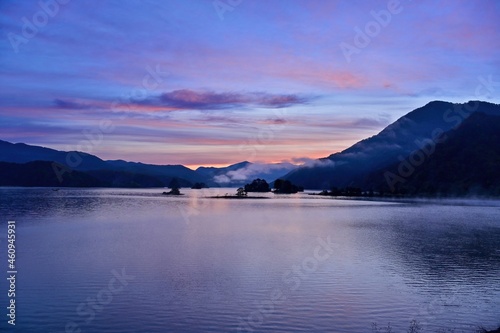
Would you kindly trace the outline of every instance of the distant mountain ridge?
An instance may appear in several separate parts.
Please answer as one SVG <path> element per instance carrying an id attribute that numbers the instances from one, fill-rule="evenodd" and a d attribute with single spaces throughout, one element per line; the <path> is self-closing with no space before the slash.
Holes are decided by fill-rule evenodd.
<path id="1" fill-rule="evenodd" d="M 21 164 L 37 161 L 49 161 L 58 164 L 54 167 L 58 170 L 61 177 L 68 175 L 66 171 L 73 170 L 87 173 L 91 172 L 96 175 L 103 175 L 104 171 L 108 171 L 107 175 L 113 175 L 118 178 L 123 179 L 123 183 L 111 180 L 111 183 L 117 184 L 118 187 L 126 186 L 131 180 L 127 178 L 141 176 L 140 178 L 145 179 L 145 176 L 153 177 L 157 180 L 150 179 L 146 182 L 137 182 L 136 187 L 144 186 L 148 188 L 150 183 L 166 186 L 173 178 L 177 178 L 182 186 L 189 186 L 194 182 L 204 180 L 196 172 L 182 165 L 153 165 L 119 160 L 113 161 L 105 161 L 96 156 L 82 152 L 73 151 L 65 152 L 43 147 L 29 145 L 21 143 L 15 144 L 0 140 L 0 161 Z"/>
<path id="2" fill-rule="evenodd" d="M 0 162 L 13 163 L 21 169 L 36 173 L 41 177 L 45 177 L 47 164 L 37 164 L 40 168 L 39 170 L 33 167 L 34 164 L 24 165 L 28 163 L 47 161 L 52 163 L 52 171 L 56 177 L 59 173 L 59 185 L 51 179 L 46 182 L 58 186 L 73 186 L 77 183 L 82 186 L 81 179 L 88 179 L 93 186 L 130 187 L 166 187 L 175 177 L 182 187 L 190 187 L 196 183 L 204 183 L 210 186 L 241 186 L 252 181 L 252 177 L 265 179 L 271 181 L 297 167 L 290 163 L 272 164 L 251 163 L 246 161 L 221 168 L 209 167 L 200 167 L 196 170 L 192 170 L 182 165 L 156 165 L 120 160 L 103 160 L 96 156 L 81 152 L 73 151 L 65 152 L 43 147 L 29 145 L 22 143 L 12 143 L 0 140 Z M 1 166 L 12 176 L 13 165 L 8 166 L 5 164 Z M 39 182 L 34 181 L 34 177 L 28 177 L 32 182 L 33 186 L 41 186 Z M 80 181 L 76 182 L 70 172 L 76 171 L 80 172 L 75 174 Z M 18 181 L 19 186 L 29 186 L 30 182 Z M 9 181 L 10 186 L 16 184 Z M 0 176 L 4 175 L 0 169 Z M 84 174 L 89 177 L 81 176 Z"/>
<path id="3" fill-rule="evenodd" d="M 60 180 L 54 171 L 52 166 L 53 162 L 47 161 L 33 161 L 25 163 L 20 163 L 0 162 L 0 186 L 12 186 L 35 187 L 102 187 L 109 184 L 104 182 L 84 172 L 78 171 L 74 171 L 66 175 Z"/>
<path id="4" fill-rule="evenodd" d="M 108 167 L 105 161 L 93 155 L 82 152 L 71 151 L 69 152 L 60 151 L 44 147 L 30 145 L 22 143 L 12 143 L 0 140 L 0 161 L 14 163 L 24 163 L 36 161 L 53 161 L 71 167 L 76 170 L 83 170 L 104 169 Z M 73 163 L 77 164 L 79 165 L 73 165 Z"/>

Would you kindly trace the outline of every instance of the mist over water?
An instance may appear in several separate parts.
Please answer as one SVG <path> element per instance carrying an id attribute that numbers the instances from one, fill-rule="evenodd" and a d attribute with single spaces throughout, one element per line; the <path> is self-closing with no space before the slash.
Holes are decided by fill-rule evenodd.
<path id="1" fill-rule="evenodd" d="M 481 325 L 492 329 L 500 324 L 500 202 L 491 200 L 431 200 L 385 201 L 339 200 L 309 196 L 305 192 L 294 195 L 263 194 L 268 200 L 228 200 L 203 198 L 217 194 L 234 193 L 236 189 L 180 190 L 187 195 L 180 197 L 163 197 L 160 189 L 63 189 L 56 191 L 44 188 L 27 189 L 3 188 L 0 192 L 0 245 L 4 249 L 7 220 L 16 220 L 18 267 L 17 332 L 62 332 L 80 329 L 84 332 L 369 332 L 373 321 L 384 327 L 389 321 L 396 332 L 406 332 L 410 321 L 416 318 L 427 331 L 450 328 L 471 332 Z M 7 263 L 6 251 L 0 251 L 0 262 Z M 1 279 L 0 290 L 7 290 L 6 280 Z M 6 306 L 6 297 L 1 297 L 1 306 Z M 3 319 L 0 328 L 9 328 Z"/>

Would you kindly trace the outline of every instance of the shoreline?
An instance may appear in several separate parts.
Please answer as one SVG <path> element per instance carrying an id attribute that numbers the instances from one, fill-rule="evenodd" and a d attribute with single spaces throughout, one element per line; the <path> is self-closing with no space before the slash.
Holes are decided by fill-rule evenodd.
<path id="1" fill-rule="evenodd" d="M 232 195 L 230 196 L 212 196 L 206 197 L 204 198 L 219 199 L 271 199 L 267 197 L 253 196 L 236 196 Z"/>

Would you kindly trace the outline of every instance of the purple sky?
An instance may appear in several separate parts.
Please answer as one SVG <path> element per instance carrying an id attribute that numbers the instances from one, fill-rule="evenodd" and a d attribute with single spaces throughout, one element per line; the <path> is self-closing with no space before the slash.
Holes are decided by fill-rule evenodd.
<path id="1" fill-rule="evenodd" d="M 33 1 L 1 0 L 0 5 L 0 139 L 45 146 L 62 150 L 82 150 L 106 159 L 122 159 L 159 164 L 225 165 L 245 160 L 266 162 L 297 161 L 304 157 L 317 158 L 344 149 L 359 140 L 377 133 L 392 121 L 432 100 L 464 102 L 475 98 L 500 103 L 500 0 L 401 1 L 253 0 L 189 0 L 99 1 L 51 0 Z"/>

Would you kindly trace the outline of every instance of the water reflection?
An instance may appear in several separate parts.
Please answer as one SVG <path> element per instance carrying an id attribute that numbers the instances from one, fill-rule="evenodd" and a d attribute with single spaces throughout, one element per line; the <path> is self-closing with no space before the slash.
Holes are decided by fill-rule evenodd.
<path id="1" fill-rule="evenodd" d="M 473 332 L 472 325 L 496 325 L 500 308 L 500 234 L 498 205 L 467 202 L 467 207 L 451 202 L 389 202 L 337 200 L 299 194 L 285 197 L 268 194 L 269 200 L 230 200 L 205 198 L 220 193 L 233 193 L 235 189 L 222 189 L 217 192 L 182 190 L 184 197 L 164 197 L 161 189 L 121 190 L 113 189 L 60 189 L 5 189 L 0 189 L 0 210 L 3 216 L 19 221 L 19 255 L 23 263 L 23 273 L 20 277 L 23 329 L 32 332 L 64 331 L 65 324 L 70 321 L 78 322 L 86 332 L 235 332 L 243 320 L 259 309 L 259 304 L 270 299 L 273 290 L 282 290 L 287 296 L 260 325 L 250 327 L 257 332 L 367 332 L 374 321 L 383 325 L 390 321 L 397 330 L 406 331 L 409 320 L 418 319 L 432 328 L 455 328 Z M 139 278 L 133 282 L 87 325 L 76 310 L 80 303 L 97 294 L 110 279 L 111 269 L 123 269 Z M 293 271 L 314 253 L 318 238 L 330 236 L 336 250 L 314 270 L 302 277 Z M 291 276 L 300 276 L 300 287 L 293 290 L 283 277 L 291 270 Z"/>

